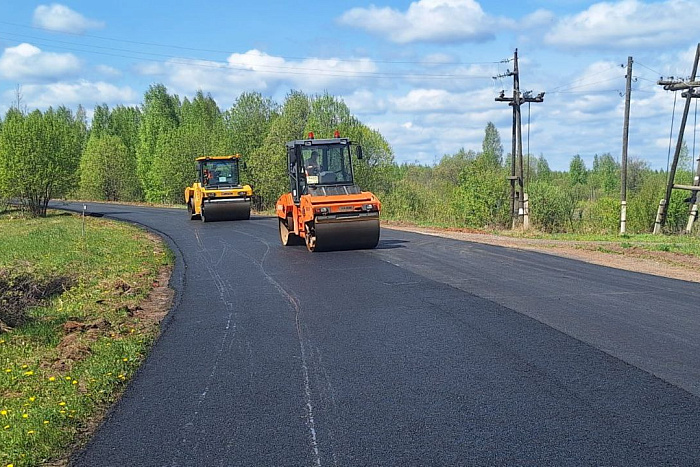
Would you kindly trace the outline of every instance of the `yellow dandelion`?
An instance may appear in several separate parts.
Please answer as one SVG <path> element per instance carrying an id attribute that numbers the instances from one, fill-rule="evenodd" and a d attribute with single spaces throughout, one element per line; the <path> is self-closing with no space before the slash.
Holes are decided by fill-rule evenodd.
<path id="1" fill-rule="evenodd" d="M 9 413 L 8 412 L 7 410 L 0 410 L 0 415 L 5 416 Z"/>
<path id="2" fill-rule="evenodd" d="M 60 412 L 61 414 L 65 414 L 67 412 L 65 410 L 61 410 Z"/>
<path id="3" fill-rule="evenodd" d="M 78 380 L 73 380 L 72 383 L 73 385 L 78 384 Z"/>
<path id="4" fill-rule="evenodd" d="M 2 428 L 6 430 L 10 428 L 10 425 L 6 425 Z"/>
<path id="5" fill-rule="evenodd" d="M 131 330 L 130 328 L 130 333 L 134 333 L 135 331 L 136 330 L 132 328 Z"/>
<path id="6" fill-rule="evenodd" d="M 36 400 L 36 397 L 35 396 L 31 396 L 30 398 L 29 396 L 29 401 L 32 402 Z"/>
<path id="7" fill-rule="evenodd" d="M 122 359 L 122 361 L 127 362 L 129 359 L 125 357 L 125 358 Z"/>
<path id="8" fill-rule="evenodd" d="M 30 430 L 26 433 L 29 434 L 34 434 L 35 432 L 34 430 Z"/>
<path id="9" fill-rule="evenodd" d="M 23 364 L 21 368 L 24 369 L 28 368 L 28 365 L 27 364 Z"/>
<path id="10" fill-rule="evenodd" d="M 53 376 L 49 377 L 48 380 L 52 382 L 55 381 L 56 378 Z"/>
<path id="11" fill-rule="evenodd" d="M 8 368 L 4 370 L 6 371 L 4 372 L 8 373 L 12 372 L 12 369 Z"/>
<path id="12" fill-rule="evenodd" d="M 29 376 L 33 375 L 34 374 L 33 371 L 29 370 L 31 371 L 26 371 L 24 374 L 24 375 Z"/>
<path id="13" fill-rule="evenodd" d="M 66 380 L 70 380 L 73 378 L 70 376 L 66 376 L 65 378 Z"/>
<path id="14" fill-rule="evenodd" d="M 4 344 L 5 342 L 5 340 L 4 339 L 0 339 L 0 344 Z"/>
<path id="15" fill-rule="evenodd" d="M 49 422 L 48 420 L 44 420 L 43 422 L 45 425 L 50 423 Z"/>
<path id="16" fill-rule="evenodd" d="M 5 467 L 14 467 L 14 464 L 7 464 L 7 466 Z"/>
<path id="17" fill-rule="evenodd" d="M 59 401 L 59 406 L 65 406 L 66 404 L 66 402 L 62 401 L 60 403 Z"/>
<path id="18" fill-rule="evenodd" d="M 24 419 L 28 418 L 28 414 L 27 413 L 23 413 L 22 416 L 22 418 L 26 418 Z"/>

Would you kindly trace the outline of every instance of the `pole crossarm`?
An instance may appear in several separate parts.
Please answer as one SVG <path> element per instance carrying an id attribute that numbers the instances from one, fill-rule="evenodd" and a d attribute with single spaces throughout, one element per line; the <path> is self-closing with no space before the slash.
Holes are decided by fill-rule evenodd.
<path id="1" fill-rule="evenodd" d="M 657 81 L 657 84 L 663 86 L 664 90 L 674 91 L 697 88 L 700 87 L 700 81 L 695 81 L 685 82 L 681 80 L 665 80 L 661 79 Z"/>
<path id="2" fill-rule="evenodd" d="M 529 220 L 527 196 L 525 192 L 522 145 L 522 136 L 520 107 L 525 103 L 540 103 L 544 101 L 544 91 L 533 97 L 531 91 L 521 93 L 518 60 L 518 52 L 516 48 L 513 59 L 514 64 L 513 71 L 508 70 L 505 74 L 492 77 L 496 79 L 513 76 L 513 89 L 512 96 L 506 97 L 505 90 L 500 91 L 500 95 L 494 99 L 498 102 L 506 102 L 513 108 L 511 172 L 507 178 L 510 182 L 511 191 L 510 202 L 511 214 L 514 227 L 516 218 L 521 219 L 524 230 L 528 228 Z M 517 210 L 515 209 L 517 192 Z"/>
<path id="3" fill-rule="evenodd" d="M 667 90 L 675 91 L 682 90 L 686 90 L 683 94 L 685 101 L 684 111 L 681 120 L 673 161 L 669 170 L 665 195 L 659 204 L 659 208 L 653 232 L 657 234 L 661 233 L 665 225 L 673 188 L 688 189 L 674 184 L 675 177 L 683 142 L 683 137 L 685 130 L 692 99 L 700 96 L 696 90 L 700 85 L 700 81 L 697 81 L 697 73 L 700 60 L 700 42 L 697 46 L 691 74 L 687 82 L 683 80 L 673 78 L 669 79 L 660 79 L 657 83 L 662 86 Z M 699 160 L 693 186 L 698 186 L 700 178 L 700 162 Z M 697 190 L 691 189 L 692 194 L 691 199 L 694 204 L 696 202 Z M 692 228 L 692 223 L 690 220 L 686 231 L 689 232 Z M 697 213 L 695 204 L 692 209 Z M 691 215 L 695 217 L 696 213 Z"/>

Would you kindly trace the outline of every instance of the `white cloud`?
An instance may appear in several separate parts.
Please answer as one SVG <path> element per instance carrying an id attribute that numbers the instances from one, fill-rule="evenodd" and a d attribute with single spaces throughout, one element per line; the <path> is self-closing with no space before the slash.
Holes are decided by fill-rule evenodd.
<path id="1" fill-rule="evenodd" d="M 241 54 L 236 53 L 229 56 L 226 63 L 209 61 L 171 60 L 161 65 L 151 65 L 139 68 L 141 73 L 164 76 L 165 83 L 180 93 L 190 94 L 201 88 L 219 95 L 225 101 L 234 99 L 243 91 L 256 90 L 274 94 L 276 89 L 289 88 L 301 89 L 307 92 L 321 92 L 330 88 L 339 94 L 357 89 L 360 82 L 377 72 L 377 65 L 369 59 L 363 58 L 353 60 L 325 59 L 312 58 L 294 61 L 266 54 L 257 50 L 251 50 Z"/>
<path id="2" fill-rule="evenodd" d="M 377 35 L 385 37 L 394 42 L 403 44 L 420 41 L 442 43 L 471 42 L 481 42 L 493 39 L 498 28 L 510 22 L 487 15 L 482 9 L 479 3 L 473 0 L 419 0 L 411 3 L 405 13 L 389 7 L 377 7 L 373 5 L 367 8 L 354 8 L 343 13 L 339 19 L 339 23 L 356 28 L 360 28 Z"/>
<path id="3" fill-rule="evenodd" d="M 123 73 L 119 70 L 110 66 L 104 65 L 97 65 L 95 68 L 99 73 L 106 76 L 115 77 L 121 77 Z"/>
<path id="4" fill-rule="evenodd" d="M 536 28 L 549 25 L 554 22 L 556 18 L 554 14 L 550 11 L 542 9 L 539 9 L 527 15 L 518 23 L 519 27 L 527 29 L 532 28 Z"/>
<path id="5" fill-rule="evenodd" d="M 22 86 L 23 100 L 29 108 L 35 108 L 44 109 L 50 106 L 56 107 L 62 105 L 69 107 L 76 107 L 79 103 L 88 108 L 96 104 L 107 103 L 111 105 L 121 104 L 126 105 L 133 105 L 138 102 L 139 94 L 129 87 L 120 87 L 104 82 L 92 82 L 84 80 L 76 82 L 62 82 L 43 85 L 36 84 Z M 13 91 L 7 91 L 4 96 L 9 96 Z"/>
<path id="6" fill-rule="evenodd" d="M 353 114 L 373 115 L 385 113 L 387 109 L 387 103 L 386 99 L 379 97 L 374 93 L 366 89 L 358 89 L 351 94 L 344 96 L 343 100 L 346 104 Z"/>
<path id="7" fill-rule="evenodd" d="M 662 48 L 673 44 L 684 43 L 695 34 L 700 26 L 700 2 L 685 0 L 667 0 L 663 2 L 645 3 L 638 0 L 622 0 L 618 2 L 603 2 L 592 5 L 586 10 L 576 15 L 563 18 L 543 39 L 546 44 L 563 48 L 605 48 L 626 49 L 643 47 Z"/>
<path id="8" fill-rule="evenodd" d="M 5 49 L 0 59 L 0 77 L 21 82 L 37 82 L 61 79 L 76 73 L 81 69 L 80 59 L 69 53 L 63 54 L 44 52 L 37 47 L 27 43 L 23 43 L 17 46 Z"/>
<path id="9" fill-rule="evenodd" d="M 391 111 L 399 113 L 424 114 L 462 114 L 466 113 L 475 114 L 485 111 L 494 109 L 495 105 L 494 100 L 495 96 L 491 89 L 481 89 L 476 91 L 461 93 L 455 93 L 442 89 L 412 89 L 404 96 L 389 98 Z"/>
<path id="10" fill-rule="evenodd" d="M 104 27 L 104 22 L 89 19 L 77 12 L 63 5 L 54 3 L 50 5 L 40 5 L 35 9 L 33 17 L 33 25 L 39 27 L 59 32 L 81 34 L 90 29 L 99 29 Z"/>

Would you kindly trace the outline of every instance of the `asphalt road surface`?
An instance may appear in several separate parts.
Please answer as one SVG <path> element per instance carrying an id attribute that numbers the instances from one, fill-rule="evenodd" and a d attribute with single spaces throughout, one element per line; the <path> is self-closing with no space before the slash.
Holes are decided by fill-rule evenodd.
<path id="1" fill-rule="evenodd" d="M 150 356 L 87 447 L 71 459 L 74 466 L 347 466 L 598 465 L 700 465 L 700 296 L 697 284 L 627 272 L 542 254 L 384 229 L 377 250 L 310 253 L 303 247 L 281 247 L 275 218 L 254 217 L 249 221 L 206 223 L 191 221 L 184 210 L 89 204 L 88 212 L 139 223 L 163 235 L 178 256 L 171 284 L 177 291 L 177 301 Z M 52 205 L 80 210 L 81 205 Z"/>

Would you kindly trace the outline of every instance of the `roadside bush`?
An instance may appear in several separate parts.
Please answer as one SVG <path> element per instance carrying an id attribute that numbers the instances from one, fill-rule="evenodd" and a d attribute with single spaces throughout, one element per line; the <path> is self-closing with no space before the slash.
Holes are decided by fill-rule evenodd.
<path id="1" fill-rule="evenodd" d="M 620 200 L 608 197 L 604 197 L 593 201 L 582 202 L 583 214 L 581 229 L 585 232 L 609 234 L 619 232 L 620 214 Z"/>
<path id="2" fill-rule="evenodd" d="M 534 226 L 539 229 L 546 232 L 564 232 L 573 229 L 573 217 L 576 207 L 576 200 L 570 189 L 565 189 L 547 182 L 536 181 L 530 184 L 529 190 L 530 204 L 530 215 Z"/>

